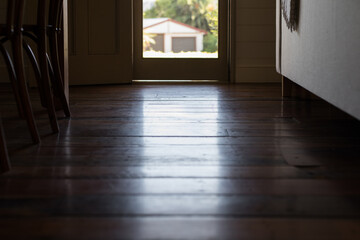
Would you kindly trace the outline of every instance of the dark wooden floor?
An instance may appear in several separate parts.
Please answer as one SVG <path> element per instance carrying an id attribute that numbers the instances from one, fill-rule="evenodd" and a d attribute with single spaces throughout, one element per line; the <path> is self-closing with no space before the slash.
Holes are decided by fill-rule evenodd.
<path id="1" fill-rule="evenodd" d="M 195 240 L 212 239 L 224 240 L 229 239 L 360 239 L 360 123 L 323 101 L 298 101 L 280 98 L 280 85 L 263 84 L 253 85 L 157 85 L 77 87 L 71 89 L 72 120 L 60 119 L 61 134 L 51 136 L 45 113 L 39 106 L 36 92 L 32 93 L 38 123 L 43 139 L 42 145 L 33 146 L 24 122 L 17 117 L 15 104 L 10 91 L 5 85 L 0 88 L 0 105 L 13 168 L 11 172 L 0 176 L 0 239 L 191 239 Z"/>

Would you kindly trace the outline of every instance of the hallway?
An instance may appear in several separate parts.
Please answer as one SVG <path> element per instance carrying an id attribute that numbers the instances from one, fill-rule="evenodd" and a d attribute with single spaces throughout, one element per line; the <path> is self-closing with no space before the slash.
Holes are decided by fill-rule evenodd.
<path id="1" fill-rule="evenodd" d="M 39 146 L 32 145 L 25 123 L 18 118 L 11 91 L 5 84 L 0 87 L 0 105 L 13 170 L 0 176 L 0 239 L 190 239 L 194 240 L 213 239 L 360 239 L 360 123 L 322 100 L 304 101 L 282 99 L 280 84 L 136 84 L 126 85 L 75 87 L 70 88 L 72 118 L 59 120 L 61 134 L 52 136 L 45 112 L 40 107 L 37 92 L 32 91 L 32 98 L 39 128 L 43 141 Z"/>

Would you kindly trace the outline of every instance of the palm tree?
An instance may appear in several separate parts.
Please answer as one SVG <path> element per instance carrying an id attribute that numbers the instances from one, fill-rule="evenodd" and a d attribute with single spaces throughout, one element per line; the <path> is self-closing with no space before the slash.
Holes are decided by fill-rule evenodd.
<path id="1" fill-rule="evenodd" d="M 203 29 L 209 32 L 211 30 L 209 22 L 207 17 L 209 8 L 207 7 L 214 1 L 210 0 L 187 0 L 187 6 L 189 7 L 190 19 L 187 20 L 189 25 L 191 25 L 201 29 Z"/>

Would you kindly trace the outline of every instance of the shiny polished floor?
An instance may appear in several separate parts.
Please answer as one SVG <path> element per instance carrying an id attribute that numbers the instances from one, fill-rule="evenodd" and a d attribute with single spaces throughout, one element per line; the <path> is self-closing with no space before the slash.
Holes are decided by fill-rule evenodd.
<path id="1" fill-rule="evenodd" d="M 17 117 L 16 108 L 9 88 L 5 85 L 0 87 L 0 104 L 13 170 L 0 176 L 0 239 L 189 239 L 193 240 L 216 239 L 222 240 L 233 239 L 360 239 L 360 122 L 320 100 L 302 101 L 281 98 L 279 84 L 218 85 L 214 84 L 137 84 L 132 86 L 103 86 L 75 87 L 71 89 L 72 119 L 60 119 L 61 134 L 52 136 L 45 112 L 41 109 L 36 92 L 32 92 L 37 121 L 43 140 L 41 145 L 33 146 L 25 123 Z"/>

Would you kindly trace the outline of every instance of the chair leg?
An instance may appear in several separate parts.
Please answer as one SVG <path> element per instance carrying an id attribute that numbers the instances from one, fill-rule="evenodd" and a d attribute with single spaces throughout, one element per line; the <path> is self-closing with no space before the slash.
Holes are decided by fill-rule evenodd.
<path id="1" fill-rule="evenodd" d="M 22 106 L 22 102 L 19 94 L 17 81 L 16 78 L 15 68 L 9 53 L 5 47 L 0 42 L 0 51 L 2 52 L 5 62 L 7 66 L 11 83 L 14 95 L 16 101 L 19 114 L 19 115 L 21 118 L 25 118 L 24 111 Z"/>
<path id="2" fill-rule="evenodd" d="M 64 89 L 63 78 L 61 71 L 60 63 L 59 58 L 59 52 L 57 40 L 57 35 L 55 31 L 53 31 L 48 34 L 49 38 L 50 51 L 52 68 L 53 68 L 54 78 L 52 83 L 54 88 L 54 92 L 55 94 L 59 99 L 61 103 L 63 109 L 66 116 L 70 118 L 71 114 L 68 101 L 65 95 Z"/>
<path id="3" fill-rule="evenodd" d="M 44 96 L 45 96 L 44 91 L 42 88 L 41 80 L 41 76 L 40 69 L 38 62 L 31 46 L 23 39 L 23 47 L 28 56 L 28 58 L 33 68 L 37 82 L 38 89 L 42 106 L 46 108 L 47 108 L 46 104 L 46 100 Z"/>
<path id="4" fill-rule="evenodd" d="M 40 137 L 35 121 L 29 95 L 25 78 L 24 67 L 23 51 L 22 44 L 22 38 L 21 34 L 15 34 L 12 39 L 12 46 L 14 63 L 19 93 L 21 100 L 24 113 L 32 138 L 34 143 L 40 143 Z"/>
<path id="5" fill-rule="evenodd" d="M 10 163 L 8 155 L 7 148 L 3 131 L 2 123 L 0 117 L 0 172 L 4 172 L 9 171 L 11 167 L 10 168 Z"/>
<path id="6" fill-rule="evenodd" d="M 46 101 L 48 114 L 49 116 L 50 123 L 52 130 L 55 134 L 59 132 L 59 126 L 57 120 L 56 114 L 52 92 L 50 85 L 50 77 L 47 56 L 46 52 L 47 52 L 46 30 L 42 28 L 39 32 L 38 39 L 38 59 L 40 68 L 42 89 L 43 89 Z"/>

